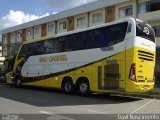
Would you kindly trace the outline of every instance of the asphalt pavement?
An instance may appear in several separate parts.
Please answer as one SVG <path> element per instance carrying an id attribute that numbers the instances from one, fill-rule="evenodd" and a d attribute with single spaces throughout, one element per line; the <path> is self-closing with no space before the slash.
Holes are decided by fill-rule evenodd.
<path id="1" fill-rule="evenodd" d="M 34 88 L 29 87 L 17 88 L 11 87 L 7 85 L 1 85 L 0 88 L 0 114 L 1 114 L 0 118 L 4 120 L 6 120 L 3 118 L 15 118 L 23 120 L 106 120 L 113 120 L 120 119 L 123 114 L 127 115 L 136 114 L 156 114 L 160 115 L 160 110 L 159 103 L 160 105 L 160 100 L 155 98 L 147 98 L 132 96 L 115 95 L 99 94 L 92 94 L 91 96 L 87 97 L 83 97 L 75 94 L 71 95 L 67 95 L 63 93 L 60 91 L 52 89 Z"/>

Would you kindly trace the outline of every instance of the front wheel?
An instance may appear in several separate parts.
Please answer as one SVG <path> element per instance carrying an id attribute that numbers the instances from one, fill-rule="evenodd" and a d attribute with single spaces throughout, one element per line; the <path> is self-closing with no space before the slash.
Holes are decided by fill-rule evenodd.
<path id="1" fill-rule="evenodd" d="M 80 95 L 85 96 L 89 95 L 90 91 L 90 89 L 88 81 L 80 81 L 78 84 L 78 91 Z"/>
<path id="2" fill-rule="evenodd" d="M 18 88 L 21 87 L 21 82 L 20 78 L 16 78 L 14 82 L 14 86 Z"/>

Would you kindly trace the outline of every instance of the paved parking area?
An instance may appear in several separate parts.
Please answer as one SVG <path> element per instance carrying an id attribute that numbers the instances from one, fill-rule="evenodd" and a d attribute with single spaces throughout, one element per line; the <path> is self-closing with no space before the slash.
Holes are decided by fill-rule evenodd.
<path id="1" fill-rule="evenodd" d="M 78 120 L 82 118 L 83 118 L 83 120 L 90 118 L 99 120 L 104 118 L 106 117 L 110 117 L 114 119 L 117 118 L 118 113 L 119 114 L 160 114 L 160 100 L 154 99 L 122 96 L 118 95 L 111 95 L 111 96 L 100 94 L 94 94 L 88 97 L 84 97 L 76 95 L 66 95 L 59 91 L 51 89 L 29 88 L 16 88 L 5 85 L 1 86 L 0 87 L 0 113 L 15 114 L 20 114 L 22 115 L 18 115 L 23 118 L 27 118 L 30 116 L 36 116 L 33 118 L 40 117 L 37 119 L 44 119 L 42 118 L 53 119 L 57 119 L 74 120 Z"/>

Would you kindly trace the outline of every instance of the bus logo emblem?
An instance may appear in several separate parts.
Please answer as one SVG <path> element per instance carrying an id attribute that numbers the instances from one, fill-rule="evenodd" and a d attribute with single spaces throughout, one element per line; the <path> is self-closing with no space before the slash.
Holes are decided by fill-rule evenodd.
<path id="1" fill-rule="evenodd" d="M 150 34 L 149 31 L 148 27 L 144 27 L 144 28 L 143 32 L 147 34 L 148 36 Z"/>

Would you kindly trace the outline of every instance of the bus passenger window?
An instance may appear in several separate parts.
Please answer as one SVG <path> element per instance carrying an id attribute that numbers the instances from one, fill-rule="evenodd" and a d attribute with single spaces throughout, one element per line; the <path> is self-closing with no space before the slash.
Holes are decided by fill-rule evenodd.
<path id="1" fill-rule="evenodd" d="M 98 47 L 98 38 L 99 40 L 98 33 L 100 31 L 96 30 L 90 30 L 92 31 L 88 31 L 87 37 L 87 41 L 86 46 L 87 44 L 87 49 L 96 48 Z"/>
<path id="2" fill-rule="evenodd" d="M 54 44 L 53 42 L 54 46 L 54 52 L 56 53 L 61 52 L 62 48 L 62 47 L 58 38 L 57 38 L 55 39 L 54 40 Z"/>
<path id="3" fill-rule="evenodd" d="M 42 50 L 45 52 L 42 54 L 47 54 L 54 53 L 54 46 L 53 48 L 54 44 L 52 39 L 50 40 L 45 41 L 42 47 Z"/>
<path id="4" fill-rule="evenodd" d="M 78 50 L 82 50 L 86 48 L 85 44 L 86 42 L 86 32 L 82 32 L 78 34 L 77 35 L 77 39 L 75 43 L 75 49 Z"/>
<path id="5" fill-rule="evenodd" d="M 107 46 L 111 46 L 116 44 L 124 40 L 126 34 L 127 26 L 128 23 L 121 23 L 116 25 L 115 25 L 108 27 L 107 27 L 106 31 L 107 41 L 108 39 L 107 43 L 108 41 Z"/>
<path id="6" fill-rule="evenodd" d="M 101 47 L 106 47 L 107 45 L 107 41 L 105 35 L 105 31 L 102 27 L 99 31 L 99 37 L 98 35 L 99 39 L 98 37 L 99 42 L 98 40 L 99 44 L 98 42 L 99 46 L 97 47 L 103 48 Z"/>

